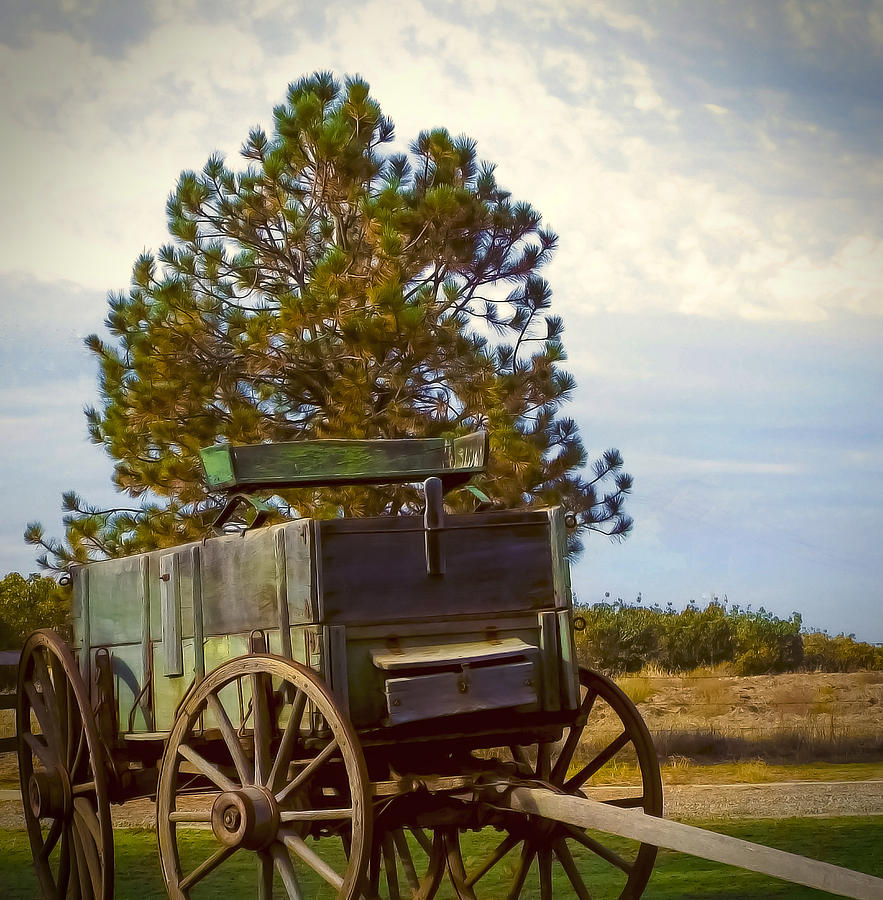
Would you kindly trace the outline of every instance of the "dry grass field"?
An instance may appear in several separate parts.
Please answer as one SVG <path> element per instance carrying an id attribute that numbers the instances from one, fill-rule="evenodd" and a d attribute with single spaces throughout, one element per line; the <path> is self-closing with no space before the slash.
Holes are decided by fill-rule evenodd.
<path id="1" fill-rule="evenodd" d="M 659 755 L 671 764 L 683 759 L 704 763 L 759 760 L 768 764 L 825 763 L 883 763 L 883 672 L 833 673 L 803 673 L 757 676 L 732 676 L 711 671 L 700 671 L 683 676 L 649 674 L 620 679 L 620 684 L 639 707 L 654 738 Z"/>

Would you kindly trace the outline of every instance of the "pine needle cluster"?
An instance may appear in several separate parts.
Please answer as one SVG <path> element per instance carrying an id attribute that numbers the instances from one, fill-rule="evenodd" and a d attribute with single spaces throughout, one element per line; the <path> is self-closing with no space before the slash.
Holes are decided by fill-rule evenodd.
<path id="1" fill-rule="evenodd" d="M 72 493 L 64 495 L 66 541 L 47 540 L 36 523 L 25 538 L 45 550 L 41 562 L 48 567 L 167 546 L 203 536 L 219 502 L 202 485 L 198 449 L 216 442 L 253 443 L 321 438 L 389 438 L 454 435 L 485 427 L 490 433 L 493 467 L 476 484 L 493 502 L 507 507 L 563 504 L 578 517 L 571 550 L 589 528 L 619 538 L 632 528 L 622 504 L 632 485 L 618 450 L 608 450 L 583 477 L 589 459 L 574 421 L 558 414 L 576 384 L 563 368 L 562 320 L 550 313 L 552 290 L 540 273 L 559 241 L 528 203 L 516 201 L 497 182 L 493 166 L 478 160 L 474 141 L 437 129 L 420 133 L 406 154 L 389 151 L 394 129 L 361 79 L 318 73 L 290 85 L 286 102 L 275 109 L 273 134 L 254 128 L 241 149 L 246 168 L 234 172 L 220 155 L 211 156 L 201 171 L 183 171 L 167 204 L 169 242 L 135 261 L 129 290 L 109 296 L 109 342 L 94 334 L 85 342 L 100 364 L 100 406 L 86 410 L 90 437 L 114 459 L 114 482 L 121 492 L 143 503 L 133 508 L 97 509 Z M 421 502 L 413 487 L 289 491 L 277 502 L 278 517 L 391 514 L 413 511 Z M 466 491 L 448 498 L 450 506 L 467 509 L 476 499 Z"/>

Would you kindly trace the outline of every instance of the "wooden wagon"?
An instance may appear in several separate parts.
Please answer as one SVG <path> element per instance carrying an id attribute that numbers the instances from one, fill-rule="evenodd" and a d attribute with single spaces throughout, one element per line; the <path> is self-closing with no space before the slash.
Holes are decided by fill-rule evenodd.
<path id="1" fill-rule="evenodd" d="M 251 855 L 258 898 L 379 897 L 430 900 L 447 872 L 460 900 L 520 896 L 526 885 L 537 885 L 542 900 L 555 896 L 598 897 L 576 859 L 586 851 L 619 877 L 614 896 L 639 897 L 652 871 L 657 845 L 675 846 L 684 832 L 645 829 L 663 811 L 659 767 L 648 731 L 631 702 L 610 680 L 576 666 L 566 542 L 569 519 L 562 509 L 489 511 L 447 516 L 441 496 L 486 466 L 487 438 L 481 433 L 451 440 L 343 441 L 209 448 L 203 455 L 208 485 L 230 496 L 218 526 L 230 530 L 202 541 L 73 568 L 73 639 L 68 645 L 52 632 L 36 632 L 25 645 L 19 672 L 19 766 L 26 822 L 39 883 L 45 897 L 111 898 L 115 889 L 111 804 L 155 797 L 159 858 L 170 898 L 207 896 L 225 888 L 225 871 Z M 295 520 L 261 527 L 264 511 L 252 492 L 324 485 L 424 482 L 424 515 Z M 599 803 L 588 799 L 592 780 L 610 762 L 624 762 L 637 777 L 635 786 Z M 196 827 L 210 832 L 212 852 L 191 859 L 186 838 Z M 470 834 L 491 826 L 500 834 L 484 857 L 470 850 Z M 239 504 L 255 506 L 253 528 L 230 528 L 229 521 Z M 611 843 L 592 827 L 628 837 Z"/>

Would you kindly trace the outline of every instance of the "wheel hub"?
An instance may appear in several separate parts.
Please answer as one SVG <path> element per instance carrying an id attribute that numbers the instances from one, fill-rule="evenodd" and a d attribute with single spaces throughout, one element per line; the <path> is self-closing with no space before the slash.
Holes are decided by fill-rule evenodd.
<path id="1" fill-rule="evenodd" d="M 265 848 L 275 839 L 280 823 L 278 807 L 272 794 L 264 788 L 249 786 L 238 790 L 225 792 L 219 795 L 212 806 L 211 823 L 214 835 L 222 844 L 232 847 L 241 847 L 252 850 L 259 850 Z"/>
<path id="2" fill-rule="evenodd" d="M 66 773 L 61 768 L 57 768 L 52 771 L 43 771 L 31 773 L 28 784 L 28 802 L 32 813 L 37 819 L 48 818 L 69 818 L 71 810 L 71 792 L 69 780 Z"/>

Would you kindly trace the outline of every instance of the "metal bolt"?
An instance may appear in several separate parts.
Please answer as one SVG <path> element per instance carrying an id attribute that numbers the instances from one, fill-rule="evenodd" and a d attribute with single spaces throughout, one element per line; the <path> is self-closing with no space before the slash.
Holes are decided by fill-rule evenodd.
<path id="1" fill-rule="evenodd" d="M 241 823 L 241 815 L 238 809 L 234 807 L 229 807 L 224 811 L 223 820 L 225 826 L 229 831 L 234 832 L 238 830 Z"/>
<path id="2" fill-rule="evenodd" d="M 531 679 L 525 679 L 524 682 L 524 686 L 530 687 L 534 684 L 533 683 Z"/>
<path id="3" fill-rule="evenodd" d="M 401 703 L 400 699 L 396 698 L 392 700 L 392 705 L 395 706 L 399 706 L 402 704 Z"/>
<path id="4" fill-rule="evenodd" d="M 467 693 L 469 688 L 468 682 L 464 679 L 460 679 L 458 682 L 458 688 L 461 693 Z"/>

